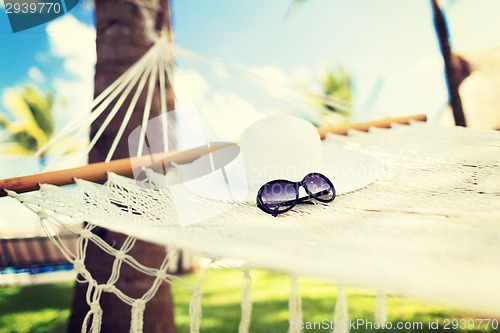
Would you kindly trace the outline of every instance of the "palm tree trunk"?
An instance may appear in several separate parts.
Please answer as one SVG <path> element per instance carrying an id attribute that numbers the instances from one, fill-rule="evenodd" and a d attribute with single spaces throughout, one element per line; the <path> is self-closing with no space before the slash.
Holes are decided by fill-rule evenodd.
<path id="1" fill-rule="evenodd" d="M 151 37 L 163 30 L 170 32 L 170 9 L 168 0 L 95 0 L 97 39 L 97 58 L 95 80 L 95 96 L 100 93 L 149 49 L 154 42 Z M 144 318 L 144 332 L 160 332 L 172 333 L 176 332 L 173 313 L 173 303 L 169 285 L 164 282 L 155 297 L 147 303 Z M 100 303 L 103 311 L 102 332 L 130 332 L 131 308 L 112 294 L 103 293 Z M 153 279 L 124 264 L 116 286 L 126 294 L 138 299 L 151 285 Z M 89 244 L 85 266 L 99 283 L 105 283 L 109 277 L 114 257 L 109 256 L 97 247 Z M 165 255 L 165 247 L 141 241 L 138 241 L 129 253 L 145 266 L 159 267 Z M 128 104 L 126 102 L 95 147 L 90 153 L 89 159 L 90 163 L 103 161 L 114 139 Z M 89 309 L 85 299 L 87 284 L 76 283 L 72 313 L 68 332 L 79 332 L 86 314 Z M 142 123 L 142 112 L 135 112 L 113 157 L 115 159 L 129 157 L 127 139 L 130 132 Z M 127 236 L 100 228 L 95 232 L 109 244 L 119 248 Z M 155 93 L 150 117 L 154 117 L 160 114 L 159 94 Z M 101 127 L 105 114 L 90 127 L 92 135 Z M 166 96 L 170 96 L 168 104 L 169 110 L 173 109 L 172 89 L 168 89 Z M 140 110 L 146 99 L 142 95 L 135 110 Z"/>
<path id="2" fill-rule="evenodd" d="M 449 42 L 449 34 L 445 18 L 436 0 L 431 0 L 431 5 L 433 12 L 434 20 L 434 24 L 440 48 L 445 66 L 445 72 L 449 95 L 449 102 L 452 110 L 456 126 L 466 126 L 466 122 L 461 100 L 459 93 L 459 79 L 453 65 L 451 49 Z"/>

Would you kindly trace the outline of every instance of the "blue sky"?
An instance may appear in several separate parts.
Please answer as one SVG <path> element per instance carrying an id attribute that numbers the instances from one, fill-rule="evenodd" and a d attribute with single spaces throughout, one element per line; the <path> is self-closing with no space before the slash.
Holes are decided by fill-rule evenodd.
<path id="1" fill-rule="evenodd" d="M 325 68 L 341 65 L 347 68 L 354 78 L 356 92 L 355 101 L 359 109 L 358 118 L 417 113 L 437 113 L 446 101 L 447 97 L 443 74 L 443 67 L 435 35 L 429 1 L 425 0 L 404 1 L 396 0 L 371 1 L 363 0 L 322 0 L 308 1 L 292 15 L 286 15 L 291 3 L 287 0 L 265 1 L 187 1 L 174 1 L 176 39 L 179 44 L 203 54 L 229 62 L 253 66 L 271 66 L 288 73 L 302 69 L 309 72 L 309 77 L 303 78 L 309 86 L 320 80 Z M 453 45 L 456 50 L 465 52 L 479 48 L 488 48 L 500 44 L 500 24 L 496 23 L 500 9 L 500 2 L 493 0 L 461 0 L 444 2 L 449 22 Z M 378 82 L 380 90 L 376 99 L 370 98 Z"/>

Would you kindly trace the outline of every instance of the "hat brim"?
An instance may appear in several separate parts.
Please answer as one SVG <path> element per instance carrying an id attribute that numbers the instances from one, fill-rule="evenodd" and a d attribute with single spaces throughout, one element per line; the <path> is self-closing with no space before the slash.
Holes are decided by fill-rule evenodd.
<path id="1" fill-rule="evenodd" d="M 341 195 L 361 189 L 371 184 L 380 176 L 383 171 L 383 166 L 377 158 L 365 153 L 337 146 L 330 143 L 322 143 L 323 155 L 323 167 L 319 170 L 310 170 L 310 172 L 320 172 L 326 176 L 331 180 L 335 187 L 337 195 Z M 243 159 L 240 153 L 234 160 L 223 168 L 212 173 L 174 186 L 173 187 L 182 186 L 194 195 L 209 199 L 221 200 L 228 202 L 255 202 L 256 194 L 258 189 L 250 189 L 247 185 Z M 191 167 L 196 167 L 196 160 Z M 301 179 L 289 179 L 292 181 L 297 181 Z"/>
<path id="2" fill-rule="evenodd" d="M 338 195 L 349 193 L 363 188 L 369 185 L 379 178 L 384 168 L 380 161 L 375 157 L 365 153 L 336 146 L 330 145 L 323 145 L 323 159 L 326 171 L 325 175 L 331 180 L 335 187 Z"/>

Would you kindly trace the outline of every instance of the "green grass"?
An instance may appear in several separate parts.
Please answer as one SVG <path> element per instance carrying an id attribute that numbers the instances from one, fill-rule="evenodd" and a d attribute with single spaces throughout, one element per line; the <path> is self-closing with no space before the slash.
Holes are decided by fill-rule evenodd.
<path id="1" fill-rule="evenodd" d="M 65 332 L 67 323 L 70 313 L 70 307 L 72 296 L 73 283 L 59 283 L 61 284 L 38 285 L 18 287 L 18 286 L 0 288 L 0 333 L 53 332 Z"/>
<path id="2" fill-rule="evenodd" d="M 72 282 L 59 284 L 0 288 L 0 333 L 27 332 L 65 332 L 67 321 L 69 317 L 72 292 Z M 241 272 L 229 270 L 211 270 L 202 288 L 203 296 L 203 309 L 202 332 L 232 333 L 237 332 L 240 315 Z M 259 270 L 252 270 L 252 300 L 253 306 L 251 332 L 267 333 L 288 332 L 288 310 L 289 278 L 285 275 Z M 445 318 L 469 319 L 468 316 L 448 308 L 395 297 L 388 297 L 388 312 L 390 322 L 422 322 L 424 329 L 390 330 L 390 332 L 464 332 L 464 330 L 445 330 L 442 325 Z M 332 317 L 336 298 L 336 286 L 320 280 L 303 278 L 299 281 L 302 296 L 303 320 L 308 322 L 321 321 Z M 346 289 L 350 318 L 354 320 L 359 318 L 374 321 L 373 313 L 375 306 L 375 296 L 365 290 L 350 288 Z M 176 318 L 179 333 L 189 332 L 189 303 L 191 291 L 173 287 Z M 441 324 L 438 330 L 427 330 L 428 322 L 438 320 Z M 192 274 L 184 276 L 192 281 L 197 281 L 199 274 Z M 389 332 L 389 330 L 368 330 L 360 329 L 355 332 Z M 325 329 L 305 330 L 305 332 L 329 332 Z M 500 332 L 495 329 L 466 332 Z"/>

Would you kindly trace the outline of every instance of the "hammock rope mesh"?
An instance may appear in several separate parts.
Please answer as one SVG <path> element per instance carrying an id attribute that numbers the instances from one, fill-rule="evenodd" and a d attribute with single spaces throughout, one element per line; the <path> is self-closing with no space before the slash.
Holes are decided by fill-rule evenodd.
<path id="1" fill-rule="evenodd" d="M 107 182 L 103 185 L 76 179 L 77 188 L 70 190 L 43 184 L 40 191 L 28 194 L 7 193 L 38 215 L 48 236 L 74 266 L 79 282 L 88 284 L 87 301 L 90 308 L 82 327 L 82 332 L 99 332 L 103 313 L 99 303 L 102 293 L 112 293 L 131 307 L 131 332 L 142 332 L 144 311 L 162 282 L 192 290 L 190 305 L 190 333 L 199 332 L 201 323 L 202 285 L 212 264 L 227 265 L 222 258 L 242 258 L 250 265 L 290 273 L 290 297 L 289 302 L 290 332 L 301 332 L 296 323 L 303 321 L 298 275 L 313 275 L 339 281 L 337 298 L 332 319 L 335 323 L 334 333 L 350 332 L 347 301 L 342 284 L 350 284 L 377 289 L 375 317 L 380 324 L 388 321 L 384 289 L 406 296 L 454 304 L 499 316 L 500 287 L 494 276 L 498 276 L 500 229 L 497 222 L 500 215 L 499 195 L 498 135 L 490 132 L 443 129 L 426 125 L 414 124 L 403 129 L 373 130 L 369 134 L 353 132 L 347 137 L 330 135 L 323 145 L 337 145 L 366 152 L 379 158 L 387 169 L 379 180 L 364 190 L 344 195 L 331 206 L 295 207 L 292 213 L 277 224 L 273 217 L 264 216 L 251 203 L 217 201 L 195 196 L 186 189 L 187 214 L 198 214 L 212 208 L 226 207 L 226 211 L 194 226 L 180 228 L 177 220 L 179 209 L 172 204 L 172 194 L 168 188 L 154 186 L 163 176 L 146 171 L 146 179 L 141 182 L 109 173 Z M 137 154 L 142 156 L 153 92 L 159 85 L 165 138 L 169 138 L 165 89 L 173 74 L 170 65 L 175 53 L 201 57 L 173 47 L 160 39 L 148 52 L 95 99 L 90 113 L 75 119 L 51 141 L 58 140 L 69 132 L 85 132 L 94 121 L 113 105 L 101 128 L 90 142 L 86 152 L 90 151 L 129 96 L 132 96 L 120 128 L 105 160 L 110 161 L 141 94 L 146 89 L 144 114 Z M 170 273 L 182 247 L 213 262 L 202 272 L 199 282 L 193 284 Z M 112 272 L 105 284 L 99 284 L 85 267 L 86 249 L 91 241 L 114 258 Z M 138 299 L 125 294 L 115 286 L 124 264 L 155 278 L 150 288 Z M 168 251 L 160 267 L 147 267 L 136 261 L 129 253 L 138 238 L 168 245 Z M 231 267 L 242 272 L 240 333 L 249 332 L 251 320 L 251 277 L 249 268 Z M 109 245 L 92 232 L 97 225 L 130 235 L 119 249 Z M 57 235 L 63 229 L 79 235 L 76 249 L 69 249 Z M 466 283 L 474 273 L 484 277 L 480 283 L 465 287 L 466 293 L 454 294 L 457 284 Z M 351 107 L 343 102 L 321 95 L 322 101 L 343 109 Z M 252 84 L 263 79 L 238 68 Z M 275 85 L 277 93 L 290 97 L 290 91 Z M 427 276 L 417 270 L 423 267 L 434 273 Z M 211 61 L 214 67 L 222 66 L 220 62 Z M 466 181 L 473 177 L 475 186 Z M 38 154 L 51 145 L 50 141 Z M 457 245 L 457 239 L 465 242 Z"/>

